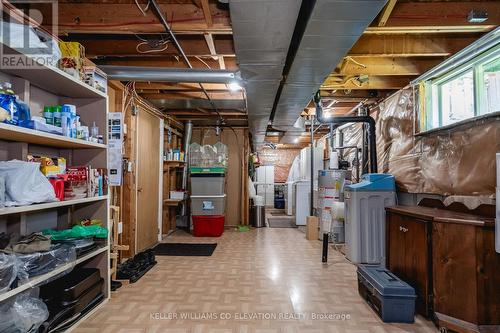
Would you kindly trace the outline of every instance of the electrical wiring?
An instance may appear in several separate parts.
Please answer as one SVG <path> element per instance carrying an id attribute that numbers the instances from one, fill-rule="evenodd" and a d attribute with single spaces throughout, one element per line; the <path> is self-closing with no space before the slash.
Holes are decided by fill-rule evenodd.
<path id="1" fill-rule="evenodd" d="M 212 69 L 205 61 L 200 58 L 202 57 L 196 56 L 195 57 L 195 58 L 205 65 L 207 68 Z"/>
<path id="2" fill-rule="evenodd" d="M 154 46 L 149 43 L 151 42 L 140 42 L 136 47 L 136 51 L 141 54 L 145 54 L 162 52 L 168 49 L 169 46 L 168 41 L 159 45 L 163 45 L 164 46 L 160 49 L 151 48 L 154 47 Z M 146 45 L 151 49 L 147 50 L 141 50 L 141 46 L 143 46 Z"/>
<path id="3" fill-rule="evenodd" d="M 147 15 L 146 11 L 147 12 L 149 8 L 149 0 L 148 0 L 145 8 L 142 8 L 139 3 L 138 0 L 134 0 L 136 5 L 143 15 L 143 16 L 147 16 Z"/>

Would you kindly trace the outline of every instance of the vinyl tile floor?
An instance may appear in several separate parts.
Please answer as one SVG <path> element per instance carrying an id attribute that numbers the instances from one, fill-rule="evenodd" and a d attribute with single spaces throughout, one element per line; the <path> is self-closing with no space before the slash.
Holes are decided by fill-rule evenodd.
<path id="1" fill-rule="evenodd" d="M 330 250 L 328 264 L 321 264 L 321 243 L 317 241 L 306 241 L 304 233 L 296 229 L 280 229 L 260 228 L 245 233 L 227 229 L 221 238 L 196 238 L 179 230 L 167 238 L 165 242 L 219 243 L 212 257 L 179 257 L 157 256 L 158 264 L 136 283 L 124 286 L 113 294 L 108 303 L 77 327 L 73 332 L 82 333 L 329 333 L 439 332 L 432 323 L 418 316 L 414 324 L 384 324 L 359 296 L 357 291 L 356 268 L 338 252 Z"/>

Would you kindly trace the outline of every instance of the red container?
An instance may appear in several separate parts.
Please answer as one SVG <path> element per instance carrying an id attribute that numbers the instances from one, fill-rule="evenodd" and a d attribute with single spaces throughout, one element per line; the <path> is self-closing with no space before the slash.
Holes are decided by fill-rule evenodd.
<path id="1" fill-rule="evenodd" d="M 193 224 L 193 235 L 196 237 L 219 237 L 223 234 L 224 230 L 225 216 L 223 215 L 210 215 L 206 216 L 192 216 Z"/>

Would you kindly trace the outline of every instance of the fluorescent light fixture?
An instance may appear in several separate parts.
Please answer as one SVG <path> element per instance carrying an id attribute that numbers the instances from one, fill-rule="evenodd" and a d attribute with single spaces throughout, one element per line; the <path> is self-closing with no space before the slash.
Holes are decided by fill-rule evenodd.
<path id="1" fill-rule="evenodd" d="M 241 85 L 238 82 L 234 81 L 232 82 L 230 82 L 228 86 L 229 86 L 229 90 L 232 92 L 234 92 L 238 91 L 242 89 Z"/>

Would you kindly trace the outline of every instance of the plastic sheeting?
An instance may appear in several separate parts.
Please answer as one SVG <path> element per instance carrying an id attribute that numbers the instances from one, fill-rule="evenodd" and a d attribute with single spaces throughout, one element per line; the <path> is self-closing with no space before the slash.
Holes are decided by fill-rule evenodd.
<path id="1" fill-rule="evenodd" d="M 495 155 L 500 149 L 500 122 L 498 117 L 473 121 L 453 128 L 414 136 L 415 120 L 413 108 L 413 96 L 410 88 L 398 92 L 381 103 L 377 115 L 377 148 L 379 172 L 391 173 L 395 176 L 399 190 L 414 193 L 428 193 L 446 195 L 490 195 L 495 193 Z"/>
<path id="2" fill-rule="evenodd" d="M 295 157 L 299 155 L 301 149 L 262 149 L 259 153 L 259 157 L 263 165 L 274 165 L 275 173 L 274 177 L 276 182 L 286 182 L 288 177 L 289 172 Z"/>

